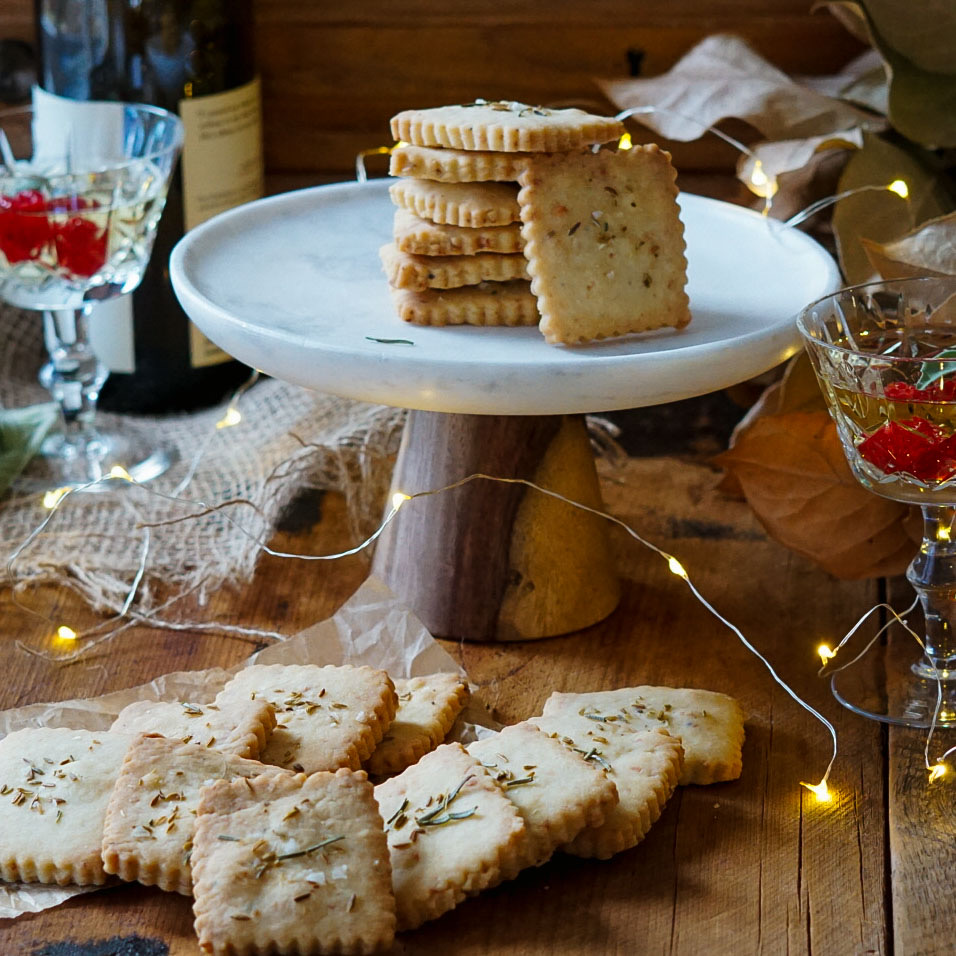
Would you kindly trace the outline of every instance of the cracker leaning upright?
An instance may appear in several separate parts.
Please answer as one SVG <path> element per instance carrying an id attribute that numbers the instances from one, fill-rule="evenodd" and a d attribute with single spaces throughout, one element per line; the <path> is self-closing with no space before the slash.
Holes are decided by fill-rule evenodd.
<path id="1" fill-rule="evenodd" d="M 584 151 L 533 158 L 521 174 L 519 200 L 528 269 L 541 316 L 540 329 L 549 343 L 571 344 L 666 327 L 681 328 L 690 321 L 689 301 L 684 288 L 686 281 L 685 241 L 677 203 L 676 175 L 667 152 L 653 145 L 621 150 Z"/>

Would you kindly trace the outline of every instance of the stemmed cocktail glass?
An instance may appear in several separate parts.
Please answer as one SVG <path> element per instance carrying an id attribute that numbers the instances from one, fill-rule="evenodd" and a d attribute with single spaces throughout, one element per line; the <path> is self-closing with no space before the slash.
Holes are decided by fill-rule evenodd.
<path id="1" fill-rule="evenodd" d="M 69 117 L 29 106 L 0 112 L 0 297 L 9 304 L 43 314 L 49 361 L 44 379 L 61 410 L 62 426 L 44 442 L 34 475 L 39 484 L 53 487 L 81 485 L 102 477 L 118 464 L 140 481 L 152 477 L 169 467 L 170 455 L 120 434 L 97 430 L 94 421 L 96 400 L 108 373 L 89 346 L 88 325 L 96 302 L 131 292 L 140 282 L 150 255 L 171 176 L 182 142 L 182 124 L 176 115 L 155 107 L 117 103 L 80 104 Z"/>
<path id="2" fill-rule="evenodd" d="M 923 536 L 919 551 L 906 574 L 916 591 L 926 619 L 922 654 L 914 640 L 915 660 L 906 668 L 887 655 L 878 667 L 848 668 L 833 675 L 834 694 L 851 709 L 884 722 L 920 727 L 956 724 L 956 420 L 956 277 L 922 277 L 876 282 L 841 290 L 806 307 L 797 321 L 853 474 L 867 489 L 888 498 L 922 507 Z"/>

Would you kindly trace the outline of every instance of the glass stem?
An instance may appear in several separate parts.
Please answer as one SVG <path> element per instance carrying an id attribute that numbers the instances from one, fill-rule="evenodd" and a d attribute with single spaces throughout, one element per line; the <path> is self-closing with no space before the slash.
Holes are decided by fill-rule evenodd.
<path id="1" fill-rule="evenodd" d="M 97 435 L 93 426 L 96 406 L 100 390 L 108 375 L 108 369 L 96 358 L 89 341 L 89 322 L 92 305 L 88 303 L 79 308 L 44 311 L 44 331 L 46 344 L 50 357 L 49 389 L 54 399 L 59 403 L 63 425 L 63 436 L 58 454 L 62 457 L 90 456 L 99 452 L 90 445 L 97 443 Z"/>
<path id="2" fill-rule="evenodd" d="M 913 670 L 920 676 L 929 679 L 956 679 L 956 528 L 956 507 L 922 505 L 924 528 L 920 551 L 909 566 L 906 576 L 919 595 L 925 618 L 925 659 L 913 665 Z"/>

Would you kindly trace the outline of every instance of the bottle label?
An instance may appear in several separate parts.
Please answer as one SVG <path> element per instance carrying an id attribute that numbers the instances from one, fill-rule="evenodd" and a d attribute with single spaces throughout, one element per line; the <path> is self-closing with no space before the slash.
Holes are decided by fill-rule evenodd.
<path id="1" fill-rule="evenodd" d="M 260 84 L 257 78 L 249 83 L 225 92 L 180 101 L 179 108 L 184 127 L 184 143 L 181 163 L 183 188 L 185 229 L 189 230 L 220 212 L 262 196 L 264 190 L 260 92 Z M 205 367 L 226 361 L 231 357 L 209 340 L 194 324 L 190 323 L 190 346 L 192 367 Z"/>
<path id="2" fill-rule="evenodd" d="M 228 91 L 180 101 L 179 108 L 184 127 L 182 165 L 185 229 L 189 230 L 217 214 L 245 202 L 261 197 L 263 193 L 263 163 L 260 94 L 260 85 L 257 77 L 252 82 Z"/>

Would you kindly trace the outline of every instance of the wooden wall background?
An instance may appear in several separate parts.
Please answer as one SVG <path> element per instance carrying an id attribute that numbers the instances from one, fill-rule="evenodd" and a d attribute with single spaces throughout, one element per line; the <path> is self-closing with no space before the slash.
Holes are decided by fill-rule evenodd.
<path id="1" fill-rule="evenodd" d="M 628 76 L 638 65 L 642 75 L 660 74 L 703 37 L 716 32 L 734 32 L 746 38 L 763 56 L 788 73 L 820 74 L 835 71 L 862 49 L 826 10 L 811 12 L 811 0 L 443 0 L 256 0 L 257 51 L 263 83 L 267 167 L 270 173 L 336 178 L 351 177 L 357 152 L 389 142 L 388 118 L 401 108 L 470 101 L 478 97 L 514 99 L 532 103 L 602 103 L 592 77 Z M 0 0 L 0 37 L 33 39 L 32 0 Z M 716 141 L 682 149 L 674 158 L 679 168 L 721 168 L 734 160 Z"/>

